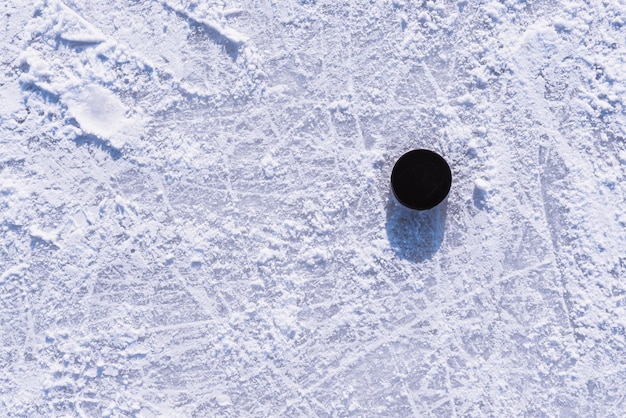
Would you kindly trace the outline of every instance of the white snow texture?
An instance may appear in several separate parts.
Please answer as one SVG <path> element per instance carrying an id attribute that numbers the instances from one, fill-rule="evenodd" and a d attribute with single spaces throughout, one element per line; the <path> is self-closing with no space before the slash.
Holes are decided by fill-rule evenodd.
<path id="1" fill-rule="evenodd" d="M 0 417 L 623 417 L 626 410 L 626 113 L 626 4 L 619 0 L 410 1 L 406 0 L 9 0 L 1 3 L 0 81 Z M 396 158 L 414 147 L 439 151 L 452 165 L 453 183 L 448 199 L 432 211 L 418 212 L 402 208 L 390 194 L 389 175 Z"/>

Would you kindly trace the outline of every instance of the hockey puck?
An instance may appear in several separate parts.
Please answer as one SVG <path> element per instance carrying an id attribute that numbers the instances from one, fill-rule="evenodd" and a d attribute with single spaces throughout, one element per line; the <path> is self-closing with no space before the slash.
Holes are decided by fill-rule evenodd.
<path id="1" fill-rule="evenodd" d="M 417 210 L 425 210 L 433 208 L 445 199 L 450 190 L 452 177 L 450 167 L 442 156 L 432 151 L 424 149 L 418 149 L 407 152 L 400 157 L 394 166 L 391 176 L 391 184 L 394 195 L 401 204 L 409 208 Z"/>

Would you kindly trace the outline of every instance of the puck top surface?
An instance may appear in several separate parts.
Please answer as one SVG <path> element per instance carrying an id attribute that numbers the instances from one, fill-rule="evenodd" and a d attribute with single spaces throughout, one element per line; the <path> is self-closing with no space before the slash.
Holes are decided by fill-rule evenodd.
<path id="1" fill-rule="evenodd" d="M 438 154 L 432 151 L 424 149 L 417 149 L 408 152 L 399 158 L 392 171 L 391 178 L 392 190 L 397 200 L 402 204 L 412 209 L 421 210 L 431 209 L 445 199 L 451 187 L 451 181 L 452 177 L 450 168 L 446 161 Z"/>

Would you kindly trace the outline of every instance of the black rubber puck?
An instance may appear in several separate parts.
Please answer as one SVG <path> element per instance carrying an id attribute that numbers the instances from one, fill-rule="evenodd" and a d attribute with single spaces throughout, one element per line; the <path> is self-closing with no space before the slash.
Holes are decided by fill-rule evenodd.
<path id="1" fill-rule="evenodd" d="M 452 177 L 450 168 L 444 158 L 432 151 L 424 149 L 417 149 L 408 152 L 399 158 L 392 171 L 391 178 L 392 190 L 397 200 L 406 207 L 418 210 L 425 210 L 433 208 L 445 199 L 450 190 Z"/>

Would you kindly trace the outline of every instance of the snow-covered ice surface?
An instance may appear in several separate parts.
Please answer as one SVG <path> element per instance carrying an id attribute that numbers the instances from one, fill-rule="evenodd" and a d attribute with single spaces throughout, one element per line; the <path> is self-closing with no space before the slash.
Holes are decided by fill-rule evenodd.
<path id="1" fill-rule="evenodd" d="M 218 1 L 166 0 L 10 0 L 0 5 L 0 415 L 12 417 L 89 416 L 233 416 L 414 416 L 467 417 L 540 416 L 621 417 L 626 409 L 626 111 L 626 5 L 618 0 L 559 1 L 257 0 Z M 423 146 L 445 155 L 453 170 L 453 186 L 447 201 L 429 213 L 404 210 L 389 195 L 389 175 L 394 161 L 405 151 Z"/>

